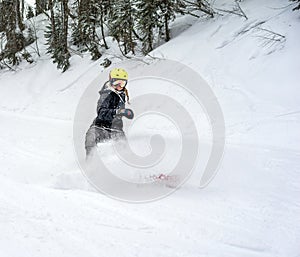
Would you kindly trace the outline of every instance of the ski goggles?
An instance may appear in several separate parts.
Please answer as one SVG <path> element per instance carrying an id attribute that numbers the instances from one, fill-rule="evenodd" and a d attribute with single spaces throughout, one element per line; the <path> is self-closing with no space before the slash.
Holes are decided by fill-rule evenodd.
<path id="1" fill-rule="evenodd" d="M 111 82 L 112 86 L 117 87 L 125 88 L 127 84 L 127 80 L 117 79 L 112 79 Z"/>

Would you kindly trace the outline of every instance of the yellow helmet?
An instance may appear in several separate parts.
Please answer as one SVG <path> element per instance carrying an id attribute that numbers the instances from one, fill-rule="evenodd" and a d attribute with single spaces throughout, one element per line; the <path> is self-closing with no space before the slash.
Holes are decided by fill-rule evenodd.
<path id="1" fill-rule="evenodd" d="M 127 71 L 121 68 L 116 68 L 110 71 L 110 79 L 115 79 L 128 80 L 128 73 L 126 72 Z"/>

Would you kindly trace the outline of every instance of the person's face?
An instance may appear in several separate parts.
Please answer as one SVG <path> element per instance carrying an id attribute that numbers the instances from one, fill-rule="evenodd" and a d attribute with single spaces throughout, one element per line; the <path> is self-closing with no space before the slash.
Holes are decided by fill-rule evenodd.
<path id="1" fill-rule="evenodd" d="M 122 91 L 124 88 L 118 85 L 113 87 L 118 91 Z"/>
<path id="2" fill-rule="evenodd" d="M 121 91 L 125 89 L 123 88 L 125 88 L 127 84 L 127 80 L 123 80 L 119 79 L 121 80 L 116 80 L 112 82 L 112 86 L 118 91 Z"/>

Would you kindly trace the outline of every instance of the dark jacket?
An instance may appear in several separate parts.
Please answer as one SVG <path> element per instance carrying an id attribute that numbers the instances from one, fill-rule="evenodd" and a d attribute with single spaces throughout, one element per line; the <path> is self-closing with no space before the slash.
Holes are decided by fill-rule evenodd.
<path id="1" fill-rule="evenodd" d="M 122 130 L 123 126 L 122 117 L 117 115 L 117 110 L 125 108 L 126 96 L 124 91 L 116 91 L 111 87 L 109 82 L 107 81 L 99 93 L 100 94 L 100 98 L 97 105 L 97 116 L 93 123 L 93 125 L 107 129 Z"/>

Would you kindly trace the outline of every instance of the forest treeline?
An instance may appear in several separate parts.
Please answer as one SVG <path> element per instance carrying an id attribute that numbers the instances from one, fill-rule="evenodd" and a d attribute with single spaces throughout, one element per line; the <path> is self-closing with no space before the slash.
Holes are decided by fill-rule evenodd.
<path id="1" fill-rule="evenodd" d="M 31 54 L 25 48 L 35 42 L 37 35 L 33 24 L 29 25 L 25 21 L 43 13 L 48 18 L 49 23 L 44 32 L 47 42 L 47 52 L 60 69 L 64 71 L 69 68 L 70 47 L 74 45 L 79 52 L 90 52 L 93 60 L 97 60 L 109 46 L 105 39 L 106 32 L 117 41 L 123 55 L 135 54 L 138 45 L 140 51 L 145 55 L 154 49 L 158 42 L 171 40 L 170 24 L 178 14 L 198 17 L 203 14 L 213 17 L 215 13 L 207 0 L 77 0 L 73 1 L 63 0 L 36 0 L 35 7 L 26 6 L 24 0 L 0 0 L 0 67 L 7 67 L 18 65 L 22 59 L 33 62 Z M 300 8 L 300 0 L 291 0 L 299 3 L 294 9 Z"/>

